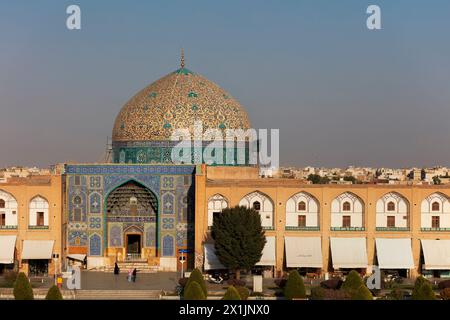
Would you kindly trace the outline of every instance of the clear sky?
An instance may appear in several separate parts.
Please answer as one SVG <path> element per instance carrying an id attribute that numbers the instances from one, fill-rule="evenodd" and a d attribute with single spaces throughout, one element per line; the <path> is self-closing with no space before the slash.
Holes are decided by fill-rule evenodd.
<path id="1" fill-rule="evenodd" d="M 116 116 L 123 104 L 139 90 L 178 67 L 180 47 L 184 47 L 187 67 L 207 77 L 231 93 L 246 108 L 254 128 L 280 128 L 280 161 L 282 165 L 344 166 L 351 165 L 403 167 L 412 166 L 450 165 L 450 1 L 372 0 L 335 1 L 315 0 L 178 1 L 46 0 L 34 1 L 0 0 L 0 165 L 35 165 L 42 166 L 67 161 L 93 162 L 101 159 Z M 82 31 L 69 31 L 66 27 L 66 7 L 71 4 L 80 5 L 82 12 Z M 366 9 L 369 4 L 378 4 L 382 11 L 382 30 L 370 31 L 366 28 Z"/>

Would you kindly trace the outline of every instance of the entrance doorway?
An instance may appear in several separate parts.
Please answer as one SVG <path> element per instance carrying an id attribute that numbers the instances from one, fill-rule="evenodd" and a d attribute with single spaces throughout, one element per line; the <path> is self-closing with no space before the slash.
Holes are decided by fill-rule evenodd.
<path id="1" fill-rule="evenodd" d="M 140 259 L 141 255 L 141 238 L 142 238 L 140 234 L 128 234 L 126 235 L 127 243 L 127 248 L 126 246 L 127 252 L 127 258 L 130 260 Z"/>

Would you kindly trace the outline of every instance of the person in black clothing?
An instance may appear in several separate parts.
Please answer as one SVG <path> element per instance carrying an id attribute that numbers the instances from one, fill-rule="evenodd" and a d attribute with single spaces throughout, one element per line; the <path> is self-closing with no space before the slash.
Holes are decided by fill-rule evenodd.
<path id="1" fill-rule="evenodd" d="M 114 274 L 117 275 L 120 273 L 120 267 L 119 269 L 118 265 L 116 261 L 114 269 Z"/>
<path id="2" fill-rule="evenodd" d="M 136 280 L 137 273 L 137 269 L 135 267 L 132 273 L 132 279 L 134 283 Z"/>

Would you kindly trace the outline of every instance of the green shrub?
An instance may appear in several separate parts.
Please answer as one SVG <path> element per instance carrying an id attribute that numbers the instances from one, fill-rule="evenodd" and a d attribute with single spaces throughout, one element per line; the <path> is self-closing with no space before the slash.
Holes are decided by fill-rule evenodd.
<path id="1" fill-rule="evenodd" d="M 359 274 L 354 270 L 352 270 L 347 276 L 344 282 L 341 287 L 344 290 L 352 295 L 355 292 L 364 284 Z"/>
<path id="2" fill-rule="evenodd" d="M 284 294 L 287 299 L 291 300 L 295 298 L 306 298 L 306 294 L 303 279 L 299 274 L 298 271 L 294 270 L 289 273 L 289 276 L 284 289 Z"/>
<path id="3" fill-rule="evenodd" d="M 27 277 L 22 271 L 18 276 L 14 284 L 14 288 L 13 293 L 16 300 L 33 300 L 34 298 L 33 290 Z"/>
<path id="4" fill-rule="evenodd" d="M 413 296 L 418 293 L 418 291 L 423 284 L 428 282 L 428 280 L 422 276 L 420 276 L 416 278 L 414 285 L 413 294 L 412 294 Z"/>
<path id="5" fill-rule="evenodd" d="M 430 283 L 428 281 L 424 283 L 423 283 L 421 287 L 417 290 L 415 294 L 413 292 L 413 296 L 412 299 L 415 300 L 436 300 L 436 296 L 432 288 Z"/>
<path id="6" fill-rule="evenodd" d="M 208 294 L 207 291 L 206 283 L 205 282 L 201 271 L 197 268 L 192 271 L 190 276 L 188 280 L 187 281 L 186 286 L 183 287 L 186 289 L 188 287 L 191 282 L 195 282 L 200 285 L 201 288 L 205 297 L 206 298 Z"/>
<path id="7" fill-rule="evenodd" d="M 206 296 L 205 296 L 201 286 L 196 282 L 194 281 L 190 281 L 185 288 L 184 293 L 184 299 L 187 300 L 206 300 Z"/>
<path id="8" fill-rule="evenodd" d="M 351 297 L 351 300 L 373 300 L 373 298 L 372 294 L 368 288 L 363 284 L 355 291 L 354 292 Z"/>
<path id="9" fill-rule="evenodd" d="M 59 289 L 56 285 L 53 285 L 48 291 L 46 296 L 45 299 L 48 300 L 63 300 L 63 297 Z"/>
<path id="10" fill-rule="evenodd" d="M 240 286 L 236 286 L 238 287 L 235 287 L 240 296 L 241 300 L 247 300 L 250 294 L 249 289 L 245 288 L 247 287 Z"/>
<path id="11" fill-rule="evenodd" d="M 241 300 L 241 298 L 238 292 L 234 286 L 229 286 L 222 300 Z"/>
<path id="12" fill-rule="evenodd" d="M 311 300 L 324 300 L 325 298 L 325 289 L 322 287 L 314 287 L 312 288 L 311 289 L 311 294 L 310 296 Z"/>

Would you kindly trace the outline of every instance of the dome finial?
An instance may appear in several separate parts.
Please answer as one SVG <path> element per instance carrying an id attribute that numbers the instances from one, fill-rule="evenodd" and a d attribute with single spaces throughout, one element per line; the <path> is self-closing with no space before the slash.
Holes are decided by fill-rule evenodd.
<path id="1" fill-rule="evenodd" d="M 181 64 L 181 69 L 184 69 L 185 65 L 184 50 L 185 49 L 181 48 L 181 61 L 180 66 Z"/>

